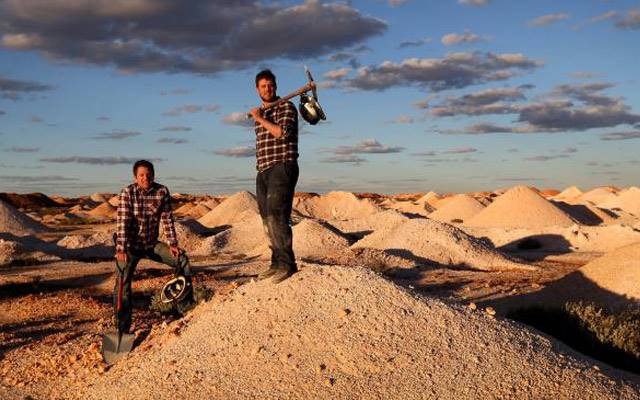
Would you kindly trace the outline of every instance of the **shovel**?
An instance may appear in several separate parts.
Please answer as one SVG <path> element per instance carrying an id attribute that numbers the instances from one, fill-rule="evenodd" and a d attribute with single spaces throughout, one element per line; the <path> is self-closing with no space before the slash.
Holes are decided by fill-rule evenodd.
<path id="1" fill-rule="evenodd" d="M 135 338 L 135 334 L 130 334 L 122 333 L 119 329 L 115 332 L 110 332 L 103 335 L 102 352 L 103 358 L 107 364 L 111 365 L 112 364 L 132 350 Z M 119 275 L 119 282 L 117 302 L 117 311 L 119 312 L 122 306 L 123 284 L 123 274 L 122 271 Z"/>

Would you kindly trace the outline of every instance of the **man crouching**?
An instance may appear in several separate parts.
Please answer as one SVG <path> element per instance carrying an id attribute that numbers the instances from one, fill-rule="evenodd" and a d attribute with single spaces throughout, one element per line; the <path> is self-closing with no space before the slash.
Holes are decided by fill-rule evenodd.
<path id="1" fill-rule="evenodd" d="M 116 254 L 117 277 L 114 292 L 114 304 L 115 316 L 118 332 L 129 333 L 132 321 L 132 295 L 131 284 L 135 269 L 139 261 L 144 258 L 163 263 L 172 267 L 176 277 L 184 277 L 184 292 L 186 296 L 183 301 L 194 302 L 190 265 L 187 256 L 178 246 L 171 206 L 171 198 L 168 188 L 154 181 L 154 166 L 150 161 L 138 160 L 133 167 L 134 183 L 121 190 L 117 211 Z M 169 245 L 158 241 L 160 221 L 161 222 Z"/>

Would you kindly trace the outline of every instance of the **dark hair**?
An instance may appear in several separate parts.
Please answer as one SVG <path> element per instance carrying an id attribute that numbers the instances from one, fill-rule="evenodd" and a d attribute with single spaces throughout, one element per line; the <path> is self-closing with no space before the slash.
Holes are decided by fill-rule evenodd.
<path id="1" fill-rule="evenodd" d="M 154 176 L 155 174 L 154 167 L 152 163 L 146 160 L 139 160 L 134 163 L 133 167 L 133 171 L 134 177 L 137 173 L 137 171 L 139 167 L 144 167 L 148 169 Z"/>
<path id="2" fill-rule="evenodd" d="M 264 79 L 271 80 L 277 87 L 276 78 L 275 76 L 270 69 L 266 69 L 261 71 L 256 75 L 255 79 L 256 87 L 258 87 L 258 84 L 260 80 Z"/>

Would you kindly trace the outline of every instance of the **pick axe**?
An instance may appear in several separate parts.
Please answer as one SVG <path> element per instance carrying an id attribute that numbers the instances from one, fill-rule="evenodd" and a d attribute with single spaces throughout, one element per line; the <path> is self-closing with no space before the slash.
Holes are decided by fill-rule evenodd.
<path id="1" fill-rule="evenodd" d="M 313 79 L 310 70 L 305 65 L 305 72 L 307 79 L 307 83 L 293 92 L 272 102 L 263 103 L 259 108 L 264 111 L 284 103 L 297 96 L 301 96 L 300 110 L 303 117 L 308 122 L 313 125 L 317 123 L 319 119 L 326 120 L 326 117 L 318 102 L 317 90 L 317 86 Z M 311 97 L 305 94 L 309 92 L 313 93 Z M 251 114 L 247 113 L 247 118 L 252 118 Z"/>

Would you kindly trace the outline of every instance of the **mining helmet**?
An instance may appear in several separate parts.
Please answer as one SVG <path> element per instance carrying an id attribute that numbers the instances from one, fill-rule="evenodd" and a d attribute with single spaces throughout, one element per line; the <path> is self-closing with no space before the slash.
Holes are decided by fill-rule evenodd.
<path id="1" fill-rule="evenodd" d="M 301 114 L 305 121 L 312 125 L 316 125 L 321 119 L 325 121 L 326 117 L 321 107 L 315 98 L 305 94 L 300 95 L 300 102 L 299 109 Z"/>
<path id="2" fill-rule="evenodd" d="M 179 276 L 172 279 L 166 283 L 162 289 L 161 294 L 161 302 L 164 303 L 180 302 L 182 300 L 188 295 L 191 290 L 191 285 L 188 284 L 184 276 Z"/>

